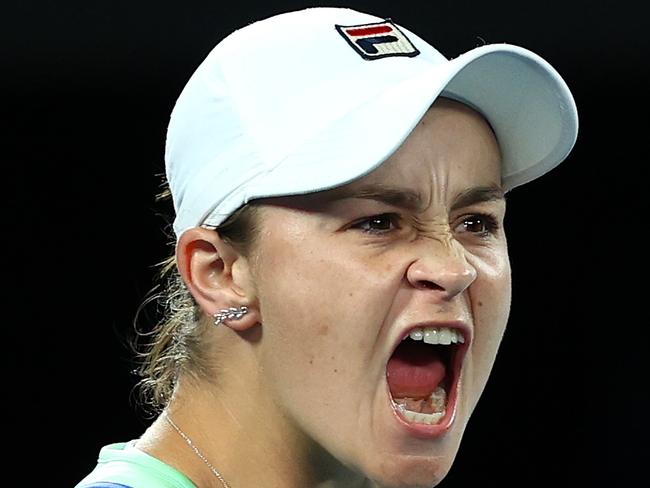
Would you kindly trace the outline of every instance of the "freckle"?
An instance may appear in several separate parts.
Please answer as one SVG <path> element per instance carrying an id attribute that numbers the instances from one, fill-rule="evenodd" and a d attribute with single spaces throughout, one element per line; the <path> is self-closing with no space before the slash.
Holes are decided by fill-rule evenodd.
<path id="1" fill-rule="evenodd" d="M 318 330 L 318 335 L 323 336 L 327 334 L 329 329 L 328 325 L 322 325 Z"/>
<path id="2" fill-rule="evenodd" d="M 336 356 L 331 356 L 332 361 L 335 357 Z"/>
<path id="3" fill-rule="evenodd" d="M 349 296 L 352 297 L 353 295 L 352 291 L 351 293 L 350 291 Z"/>
<path id="4" fill-rule="evenodd" d="M 313 359 L 310 359 L 309 362 L 309 364 L 313 364 Z"/>
<path id="5" fill-rule="evenodd" d="M 335 371 L 333 372 L 338 373 L 338 370 L 336 369 L 333 370 Z"/>
<path id="6" fill-rule="evenodd" d="M 479 307 L 483 306 L 483 302 L 482 301 L 478 301 L 478 305 Z"/>

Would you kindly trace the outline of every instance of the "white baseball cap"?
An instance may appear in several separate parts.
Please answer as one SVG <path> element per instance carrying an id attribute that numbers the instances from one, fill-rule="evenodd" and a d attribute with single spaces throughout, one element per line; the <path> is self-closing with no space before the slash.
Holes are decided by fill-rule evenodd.
<path id="1" fill-rule="evenodd" d="M 273 16 L 235 31 L 218 44 L 194 72 L 180 95 L 171 114 L 165 149 L 166 170 L 176 213 L 174 229 L 177 236 L 195 225 L 217 226 L 242 205 L 256 198 L 309 193 L 340 186 L 371 172 L 392 155 L 412 131 L 437 97 L 442 96 L 463 102 L 483 115 L 494 129 L 502 154 L 502 183 L 506 191 L 541 176 L 565 159 L 576 141 L 578 124 L 575 102 L 564 80 L 544 59 L 526 49 L 506 44 L 483 45 L 449 60 L 413 32 L 388 20 L 345 8 L 312 8 Z"/>

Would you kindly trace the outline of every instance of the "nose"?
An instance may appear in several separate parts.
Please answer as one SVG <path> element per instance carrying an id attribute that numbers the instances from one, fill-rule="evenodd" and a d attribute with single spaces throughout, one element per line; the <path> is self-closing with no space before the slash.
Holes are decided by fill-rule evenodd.
<path id="1" fill-rule="evenodd" d="M 438 241 L 433 245 L 423 245 L 418 252 L 417 259 L 411 263 L 407 270 L 407 279 L 414 288 L 431 290 L 440 300 L 449 300 L 465 291 L 475 280 L 477 276 L 476 268 L 469 263 L 461 245 L 455 242 L 442 243 Z"/>

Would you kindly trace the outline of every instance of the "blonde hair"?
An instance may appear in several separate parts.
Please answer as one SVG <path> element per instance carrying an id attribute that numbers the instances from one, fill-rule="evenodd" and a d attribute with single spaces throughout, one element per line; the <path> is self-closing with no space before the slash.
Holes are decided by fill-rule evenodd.
<path id="1" fill-rule="evenodd" d="M 136 331 L 135 350 L 139 365 L 136 371 L 141 378 L 137 385 L 140 405 L 146 410 L 160 411 L 166 406 L 171 398 L 179 376 L 187 374 L 198 379 L 207 379 L 213 376 L 213 364 L 204 337 L 206 329 L 212 325 L 211 321 L 202 319 L 202 313 L 182 279 L 177 268 L 175 254 L 175 237 L 172 232 L 169 244 L 172 250 L 171 255 L 158 264 L 159 269 L 155 280 L 159 282 L 139 308 L 134 321 Z M 252 202 L 242 206 L 227 218 L 215 231 L 219 232 L 220 237 L 242 255 L 249 256 L 257 241 L 258 235 L 258 207 Z M 156 313 L 160 318 L 150 331 L 142 331 L 138 324 L 140 314 L 144 308 L 152 303 L 156 305 Z M 163 180 L 163 190 L 157 197 L 158 201 L 170 200 L 171 194 L 167 182 Z"/>

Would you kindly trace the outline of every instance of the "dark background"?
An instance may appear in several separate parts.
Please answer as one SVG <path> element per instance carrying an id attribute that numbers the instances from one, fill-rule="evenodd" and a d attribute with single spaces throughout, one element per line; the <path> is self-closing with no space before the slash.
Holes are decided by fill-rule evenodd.
<path id="1" fill-rule="evenodd" d="M 114 1 L 4 1 L 1 14 L 2 96 L 2 147 L 4 202 L 5 285 L 10 289 L 4 315 L 4 440 L 21 464 L 26 486 L 72 486 L 92 468 L 101 445 L 137 437 L 149 422 L 134 403 L 135 366 L 127 344 L 136 310 L 151 287 L 155 264 L 167 255 L 164 221 L 154 200 L 163 168 L 164 137 L 169 113 L 186 80 L 212 47 L 230 32 L 250 22 L 283 11 L 316 5 L 312 2 Z M 467 431 L 455 465 L 442 486 L 638 486 L 648 447 L 643 427 L 648 408 L 644 332 L 647 327 L 646 202 L 649 37 L 647 15 L 632 1 L 540 2 L 385 1 L 324 2 L 320 5 L 344 5 L 393 19 L 429 41 L 450 58 L 483 43 L 508 42 L 526 47 L 543 56 L 561 73 L 574 93 L 582 122 L 577 146 L 567 161 L 550 174 L 509 194 L 507 223 L 513 264 L 514 296 L 511 321 L 491 379 Z"/>

